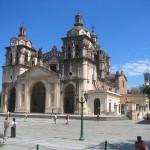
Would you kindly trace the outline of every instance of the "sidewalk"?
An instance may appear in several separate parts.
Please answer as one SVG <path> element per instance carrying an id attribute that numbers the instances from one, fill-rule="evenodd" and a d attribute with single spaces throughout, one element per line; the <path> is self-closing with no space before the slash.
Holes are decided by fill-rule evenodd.
<path id="1" fill-rule="evenodd" d="M 79 141 L 81 126 L 81 121 L 79 120 L 71 119 L 69 125 L 66 125 L 66 119 L 60 119 L 58 115 L 57 123 L 55 125 L 52 121 L 52 119 L 42 118 L 28 118 L 24 123 L 24 118 L 16 117 L 17 125 L 17 134 L 16 138 L 8 138 L 6 144 L 0 150 L 32 150 L 36 149 L 36 145 L 39 144 L 39 150 L 51 150 L 49 149 L 58 150 L 98 150 L 96 149 L 104 150 L 104 142 L 107 140 L 109 144 L 109 149 L 118 148 L 122 150 L 130 150 L 134 149 L 134 143 L 137 136 L 141 135 L 144 141 L 146 141 L 150 148 L 149 129 L 150 131 L 150 120 L 145 120 L 135 121 L 131 120 L 111 121 L 104 121 L 84 120 L 84 125 L 83 130 L 85 141 Z M 0 133 L 3 134 L 3 125 L 4 117 L 0 117 Z M 7 136 L 10 137 L 10 129 Z"/>
<path id="2" fill-rule="evenodd" d="M 104 121 L 117 120 L 128 120 L 130 119 L 125 116 L 118 116 L 110 115 L 104 116 L 106 115 L 100 115 L 99 118 L 100 121 Z M 50 114 L 38 113 L 30 113 L 29 115 L 28 113 L 28 118 L 46 118 L 48 119 L 54 117 L 54 114 Z M 97 116 L 95 115 L 84 115 L 84 120 L 97 120 Z M 11 117 L 19 117 L 23 118 L 25 117 L 25 113 L 11 113 Z M 79 120 L 81 119 L 81 115 L 70 115 L 70 118 L 73 119 Z M 58 115 L 60 119 L 65 119 L 67 114 L 56 114 Z M 8 115 L 5 113 L 0 113 L 0 117 L 4 117 Z"/>

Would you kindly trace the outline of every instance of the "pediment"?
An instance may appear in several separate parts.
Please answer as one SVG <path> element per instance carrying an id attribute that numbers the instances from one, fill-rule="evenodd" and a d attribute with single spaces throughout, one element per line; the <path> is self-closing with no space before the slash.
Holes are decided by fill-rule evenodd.
<path id="1" fill-rule="evenodd" d="M 29 71 L 29 76 L 32 77 L 45 76 L 49 76 L 50 75 L 50 71 L 49 73 L 40 68 L 37 68 L 35 69 L 30 72 Z"/>
<path id="2" fill-rule="evenodd" d="M 55 77 L 53 76 L 57 77 L 58 75 L 58 74 L 41 66 L 37 65 L 38 66 L 35 66 L 30 69 L 18 77 L 21 78 L 26 78 L 26 77 L 30 78 L 34 78 L 41 77 L 39 78 L 51 77 Z"/>

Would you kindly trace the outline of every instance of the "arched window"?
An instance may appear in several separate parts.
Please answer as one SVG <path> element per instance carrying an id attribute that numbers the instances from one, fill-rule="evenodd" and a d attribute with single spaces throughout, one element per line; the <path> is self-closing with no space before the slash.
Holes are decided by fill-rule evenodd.
<path id="1" fill-rule="evenodd" d="M 10 53 L 10 65 L 12 65 L 12 53 Z"/>
<path id="2" fill-rule="evenodd" d="M 124 81 L 122 81 L 122 85 L 124 88 Z"/>
<path id="3" fill-rule="evenodd" d="M 16 64 L 20 63 L 19 62 L 19 55 L 17 51 L 16 56 Z"/>
<path id="4" fill-rule="evenodd" d="M 55 72 L 57 71 L 57 67 L 56 64 L 51 64 L 50 66 L 50 70 L 51 70 Z"/>
<path id="5" fill-rule="evenodd" d="M 33 62 L 32 60 L 32 66 L 36 65 L 35 64 L 34 60 Z"/>
<path id="6" fill-rule="evenodd" d="M 25 53 L 25 63 L 27 63 L 28 59 L 28 53 Z"/>
<path id="7" fill-rule="evenodd" d="M 72 58 L 71 57 L 71 48 L 72 47 L 68 46 L 68 59 Z"/>
<path id="8" fill-rule="evenodd" d="M 76 45 L 75 48 L 75 55 L 78 59 L 79 57 L 79 45 Z"/>

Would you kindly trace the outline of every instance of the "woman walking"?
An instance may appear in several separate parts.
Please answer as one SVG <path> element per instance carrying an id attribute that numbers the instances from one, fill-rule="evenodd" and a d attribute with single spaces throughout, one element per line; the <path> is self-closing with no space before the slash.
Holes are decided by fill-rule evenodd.
<path id="1" fill-rule="evenodd" d="M 11 138 L 12 138 L 16 137 L 16 126 L 17 124 L 14 117 L 11 125 Z"/>

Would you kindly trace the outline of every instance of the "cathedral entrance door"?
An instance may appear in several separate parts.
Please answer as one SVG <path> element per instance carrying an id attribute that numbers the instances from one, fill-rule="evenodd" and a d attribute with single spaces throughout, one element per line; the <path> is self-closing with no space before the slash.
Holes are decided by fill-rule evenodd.
<path id="1" fill-rule="evenodd" d="M 31 109 L 30 112 L 44 113 L 45 109 L 45 87 L 43 83 L 41 82 L 37 82 L 34 86 L 32 90 L 31 96 L 30 109 Z"/>
<path id="2" fill-rule="evenodd" d="M 70 84 L 70 85 L 67 86 L 65 90 L 64 107 L 64 113 L 74 113 L 74 86 Z"/>
<path id="3" fill-rule="evenodd" d="M 16 89 L 13 87 L 10 91 L 10 96 L 8 102 L 8 111 L 10 112 L 14 112 L 15 111 L 16 97 Z"/>
<path id="4" fill-rule="evenodd" d="M 99 114 L 100 116 L 100 100 L 99 99 L 95 99 L 94 102 L 94 115 L 95 115 Z"/>

